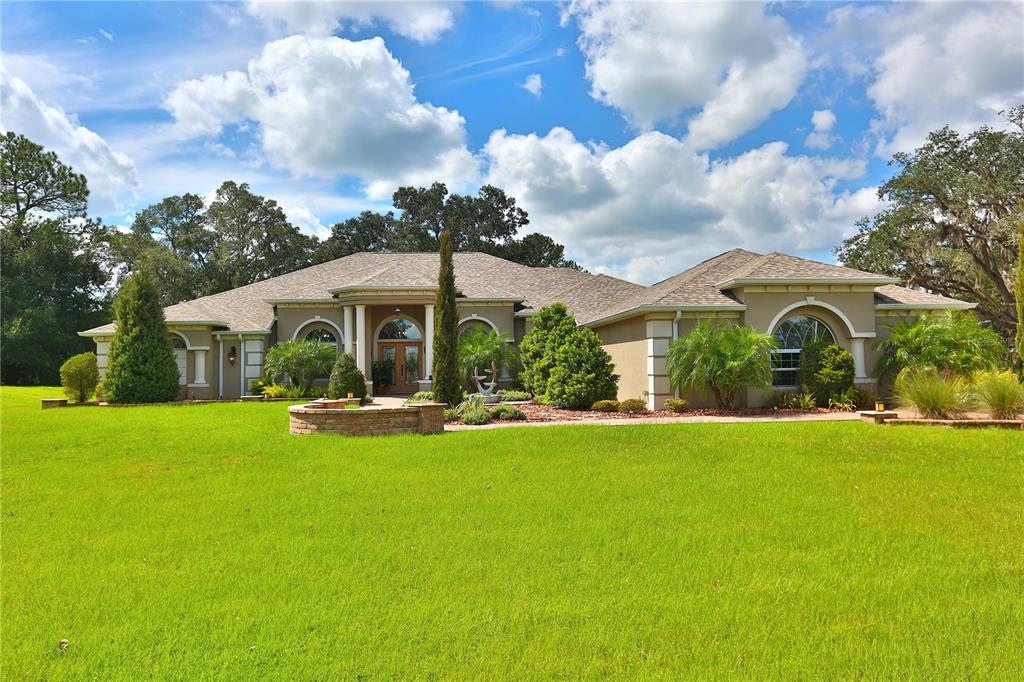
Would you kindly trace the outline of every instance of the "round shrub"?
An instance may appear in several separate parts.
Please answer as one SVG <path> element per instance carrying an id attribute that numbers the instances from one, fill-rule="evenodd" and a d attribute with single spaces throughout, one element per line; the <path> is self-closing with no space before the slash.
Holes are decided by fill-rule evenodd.
<path id="1" fill-rule="evenodd" d="M 818 359 L 817 368 L 813 377 L 812 391 L 818 398 L 819 404 L 837 394 L 843 394 L 853 388 L 854 376 L 854 360 L 852 354 L 848 351 L 835 344 L 830 344 L 821 349 Z"/>
<path id="2" fill-rule="evenodd" d="M 672 398 L 665 401 L 665 408 L 675 413 L 685 413 L 688 409 L 688 400 L 676 398 Z"/>
<path id="3" fill-rule="evenodd" d="M 566 336 L 564 341 L 555 353 L 553 366 L 550 372 L 546 395 L 551 404 L 564 408 L 577 409 L 585 408 L 602 399 L 613 399 L 617 392 L 618 376 L 613 373 L 614 367 L 608 354 L 602 347 L 598 335 L 591 328 L 577 327 Z"/>
<path id="4" fill-rule="evenodd" d="M 520 421 L 526 419 L 526 415 L 521 410 L 509 405 L 500 405 L 491 410 L 492 418 L 504 421 Z"/>
<path id="5" fill-rule="evenodd" d="M 518 378 L 524 389 L 533 393 L 536 398 L 545 400 L 551 372 L 555 364 L 555 355 L 566 339 L 576 328 L 575 320 L 563 303 L 556 303 L 540 309 L 532 318 L 532 326 L 520 342 L 520 358 L 523 368 Z"/>
<path id="6" fill-rule="evenodd" d="M 619 402 L 616 400 L 599 400 L 592 404 L 590 409 L 593 411 L 603 412 L 607 413 L 619 411 Z"/>
<path id="7" fill-rule="evenodd" d="M 71 357 L 61 366 L 59 372 L 64 392 L 71 400 L 81 403 L 88 401 L 93 395 L 98 384 L 99 378 L 96 354 L 88 352 Z"/>
<path id="8" fill-rule="evenodd" d="M 332 398 L 346 398 L 350 392 L 352 397 L 361 399 L 366 396 L 365 375 L 358 369 L 354 356 L 343 352 L 338 355 L 331 373 L 327 389 L 327 397 Z"/>
<path id="9" fill-rule="evenodd" d="M 642 413 L 647 411 L 647 408 L 643 400 L 637 399 L 628 399 L 619 402 L 618 411 L 619 413 L 633 414 Z"/>

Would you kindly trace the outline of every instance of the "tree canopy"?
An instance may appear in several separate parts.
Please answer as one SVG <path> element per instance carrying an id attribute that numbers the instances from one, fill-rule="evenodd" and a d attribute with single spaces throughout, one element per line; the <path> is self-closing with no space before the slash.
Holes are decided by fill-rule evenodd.
<path id="1" fill-rule="evenodd" d="M 98 223 L 85 218 L 88 190 L 85 178 L 42 147 L 11 131 L 0 137 L 0 307 L 4 313 L 0 325 L 0 343 L 3 349 L 0 371 L 5 383 L 57 383 L 59 366 L 69 357 L 90 349 L 91 341 L 78 336 L 76 332 L 106 322 L 108 301 L 108 276 L 101 262 L 104 231 Z"/>
<path id="2" fill-rule="evenodd" d="M 898 277 L 906 285 L 978 303 L 978 313 L 1008 338 L 1017 322 L 1013 275 L 1018 255 L 1017 225 L 1024 216 L 1024 105 L 1005 113 L 1008 125 L 1005 130 L 984 126 L 964 136 L 948 126 L 930 133 L 925 143 L 911 153 L 897 153 L 890 164 L 897 166 L 897 173 L 879 188 L 879 197 L 887 203 L 886 208 L 869 220 L 861 221 L 859 233 L 846 240 L 836 251 L 840 260 L 848 266 Z"/>

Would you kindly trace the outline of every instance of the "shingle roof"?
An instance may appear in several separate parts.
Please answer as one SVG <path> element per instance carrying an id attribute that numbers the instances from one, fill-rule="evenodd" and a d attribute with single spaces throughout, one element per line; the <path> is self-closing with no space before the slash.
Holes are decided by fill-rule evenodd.
<path id="1" fill-rule="evenodd" d="M 765 279 L 795 279 L 800 280 L 823 279 L 863 280 L 883 284 L 887 280 L 891 282 L 892 278 L 839 265 L 825 263 L 777 252 L 753 257 L 717 284 L 723 284 L 729 281 L 760 280 Z"/>
<path id="2" fill-rule="evenodd" d="M 456 285 L 462 296 L 470 298 L 519 300 L 527 313 L 555 302 L 564 302 L 582 324 L 641 308 L 689 306 L 700 307 L 735 306 L 740 301 L 717 285 L 730 280 L 753 278 L 807 279 L 824 278 L 879 280 L 878 275 L 778 253 L 763 255 L 735 248 L 649 287 L 604 275 L 596 275 L 567 268 L 533 268 L 480 252 L 454 254 Z M 439 261 L 437 253 L 358 253 L 235 289 L 164 308 L 167 322 L 213 322 L 230 330 L 269 330 L 273 323 L 273 305 L 268 301 L 329 299 L 336 290 L 348 288 L 409 287 L 435 287 Z M 878 286 L 875 300 L 879 303 L 958 307 L 970 305 L 960 301 L 892 285 Z M 113 323 L 83 332 L 89 334 L 114 333 Z"/>

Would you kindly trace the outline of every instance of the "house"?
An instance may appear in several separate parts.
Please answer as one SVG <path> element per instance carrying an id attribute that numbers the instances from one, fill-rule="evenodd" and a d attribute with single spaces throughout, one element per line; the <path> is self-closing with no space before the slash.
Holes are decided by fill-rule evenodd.
<path id="1" fill-rule="evenodd" d="M 665 355 L 670 341 L 689 332 L 701 319 L 716 319 L 745 324 L 775 335 L 780 342 L 773 366 L 776 388 L 793 389 L 801 347 L 820 338 L 829 338 L 853 353 L 857 385 L 874 387 L 875 341 L 886 336 L 886 326 L 926 312 L 973 308 L 973 304 L 898 286 L 893 278 L 779 253 L 761 254 L 734 248 L 650 287 L 566 268 L 531 268 L 482 253 L 458 253 L 454 255 L 460 332 L 478 325 L 503 331 L 519 343 L 530 326 L 530 317 L 540 308 L 559 301 L 567 304 L 579 323 L 597 331 L 620 376 L 619 398 L 643 398 L 651 408 L 660 408 L 673 393 L 666 373 Z M 398 394 L 429 388 L 438 255 L 434 253 L 358 253 L 246 286 L 165 308 L 165 316 L 178 360 L 183 396 L 198 398 L 236 398 L 249 392 L 249 383 L 261 375 L 266 350 L 278 342 L 295 339 L 322 339 L 352 354 L 368 379 L 374 360 L 392 359 L 395 367 L 393 383 L 382 390 Z M 80 333 L 95 339 L 101 372 L 105 365 L 114 327 L 113 323 Z M 754 406 L 764 399 L 761 391 L 750 391 L 745 400 Z"/>

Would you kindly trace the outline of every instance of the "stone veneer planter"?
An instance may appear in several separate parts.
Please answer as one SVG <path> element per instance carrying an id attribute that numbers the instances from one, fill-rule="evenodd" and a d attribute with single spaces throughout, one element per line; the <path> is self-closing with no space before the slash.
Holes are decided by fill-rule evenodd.
<path id="1" fill-rule="evenodd" d="M 418 433 L 427 434 L 444 432 L 444 405 L 440 403 L 423 403 L 396 408 L 382 408 L 336 409 L 298 405 L 289 407 L 289 431 L 293 434 L 329 433 L 352 436 Z"/>

